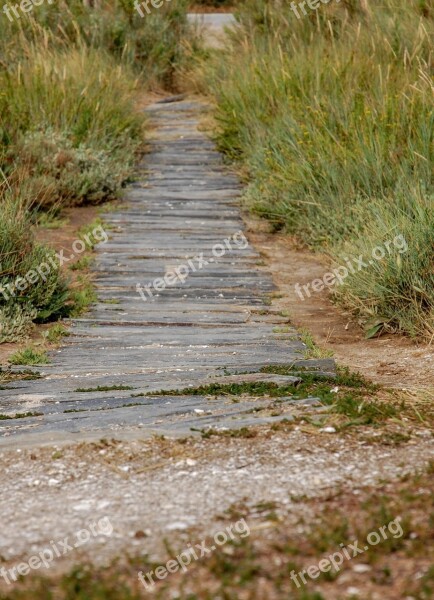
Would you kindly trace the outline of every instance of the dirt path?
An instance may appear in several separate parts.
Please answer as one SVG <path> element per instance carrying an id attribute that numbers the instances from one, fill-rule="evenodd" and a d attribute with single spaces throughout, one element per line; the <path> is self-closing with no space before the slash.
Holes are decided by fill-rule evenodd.
<path id="1" fill-rule="evenodd" d="M 235 20 L 233 14 L 227 12 L 225 13 L 200 13 L 189 13 L 189 21 L 195 25 L 203 34 L 207 46 L 213 48 L 219 48 L 224 44 L 225 32 L 225 28 L 229 28 L 235 24 Z"/>
<path id="2" fill-rule="evenodd" d="M 265 431 L 252 438 L 198 440 L 193 438 L 186 442 L 153 440 L 129 442 L 109 442 L 59 448 L 43 448 L 1 453 L 1 467 L 5 476 L 0 499 L 0 508 L 3 519 L 1 538 L 1 555 L 6 562 L 14 563 L 49 545 L 51 540 L 73 539 L 76 532 L 107 516 L 115 530 L 110 537 L 99 536 L 55 564 L 61 568 L 84 557 L 100 564 L 112 558 L 128 554 L 151 555 L 152 560 L 161 560 L 165 555 L 165 540 L 170 539 L 172 544 L 181 546 L 198 541 L 219 531 L 223 514 L 228 519 L 234 507 L 242 507 L 253 529 L 264 523 L 264 516 L 258 506 L 272 506 L 280 518 L 293 526 L 302 518 L 307 525 L 314 517 L 313 508 L 299 498 L 323 500 L 344 493 L 356 496 L 366 487 L 411 475 L 434 458 L 434 450 L 429 436 L 416 443 L 396 448 L 370 445 L 366 439 L 354 440 L 337 436 L 308 434 L 297 428 L 269 436 Z"/>

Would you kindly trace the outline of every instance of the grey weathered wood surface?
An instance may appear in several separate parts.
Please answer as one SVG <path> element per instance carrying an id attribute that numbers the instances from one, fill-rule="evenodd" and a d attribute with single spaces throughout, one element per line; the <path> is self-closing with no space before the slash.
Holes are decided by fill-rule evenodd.
<path id="1" fill-rule="evenodd" d="M 304 347 L 295 329 L 285 327 L 285 333 L 274 332 L 287 320 L 275 313 L 267 300 L 274 287 L 270 276 L 258 267 L 259 255 L 252 247 L 234 249 L 185 280 L 157 294 L 145 303 L 136 290 L 137 282 L 145 285 L 202 252 L 209 259 L 213 245 L 244 229 L 238 204 L 241 186 L 237 177 L 226 168 L 213 143 L 198 128 L 202 106 L 196 102 L 179 101 L 173 103 L 152 105 L 148 111 L 154 129 L 148 153 L 141 166 L 144 175 L 126 193 L 127 207 L 107 215 L 106 220 L 113 228 L 109 241 L 96 249 L 95 279 L 99 301 L 88 315 L 71 323 L 71 335 L 59 350 L 51 353 L 51 363 L 38 369 L 44 376 L 39 380 L 15 382 L 0 392 L 0 413 L 12 415 L 29 411 L 42 412 L 42 416 L 0 421 L 0 443 L 6 445 L 14 440 L 44 442 L 116 435 L 130 436 L 157 433 L 185 434 L 203 427 L 236 427 L 278 419 L 265 410 L 253 414 L 252 407 L 266 406 L 264 399 L 244 400 L 236 405 L 224 398 L 211 399 L 200 396 L 175 396 L 131 397 L 138 394 L 204 384 L 227 372 L 254 372 L 269 364 L 298 364 L 302 367 L 334 372 L 333 360 L 302 361 Z M 77 393 L 76 388 L 129 385 L 133 390 Z"/>

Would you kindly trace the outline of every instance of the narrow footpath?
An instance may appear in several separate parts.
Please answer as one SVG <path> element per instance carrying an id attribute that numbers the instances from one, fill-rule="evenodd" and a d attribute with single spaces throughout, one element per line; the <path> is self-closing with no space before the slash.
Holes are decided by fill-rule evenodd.
<path id="1" fill-rule="evenodd" d="M 333 360 L 302 360 L 306 348 L 287 318 L 272 310 L 270 298 L 276 291 L 270 275 L 259 269 L 260 256 L 246 238 L 238 204 L 241 186 L 237 177 L 226 168 L 214 145 L 198 127 L 204 106 L 197 102 L 178 101 L 155 104 L 148 108 L 152 135 L 141 167 L 144 176 L 127 190 L 127 207 L 106 216 L 109 241 L 97 248 L 94 270 L 98 303 L 88 315 L 71 323 L 71 335 L 57 352 L 52 353 L 50 364 L 34 370 L 41 374 L 41 379 L 14 382 L 0 392 L 0 414 L 10 416 L 32 412 L 37 416 L 0 421 L 0 444 L 8 446 L 16 440 L 27 445 L 115 436 L 130 439 L 158 433 L 182 435 L 207 428 L 234 428 L 288 418 L 288 411 L 275 416 L 260 399 L 236 403 L 197 395 L 146 395 L 153 393 L 217 383 L 270 378 L 281 384 L 285 379 L 259 373 L 268 365 L 293 365 L 302 369 L 334 373 Z M 249 377 L 233 378 L 236 373 L 258 373 Z"/>

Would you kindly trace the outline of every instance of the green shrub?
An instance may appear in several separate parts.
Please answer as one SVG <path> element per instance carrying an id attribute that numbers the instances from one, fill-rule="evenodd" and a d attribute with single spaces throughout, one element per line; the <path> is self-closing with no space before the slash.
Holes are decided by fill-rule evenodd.
<path id="1" fill-rule="evenodd" d="M 65 282 L 56 267 L 54 251 L 37 244 L 32 237 L 30 212 L 22 201 L 0 191 L 0 343 L 23 339 L 29 331 L 33 320 L 44 321 L 63 314 L 68 310 L 66 305 L 68 298 Z M 38 274 L 37 269 L 45 262 L 50 269 L 43 269 L 43 275 Z"/>

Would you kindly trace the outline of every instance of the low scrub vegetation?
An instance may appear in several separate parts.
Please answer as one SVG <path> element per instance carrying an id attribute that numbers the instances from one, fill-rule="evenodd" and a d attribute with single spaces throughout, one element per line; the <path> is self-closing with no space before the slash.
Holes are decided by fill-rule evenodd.
<path id="1" fill-rule="evenodd" d="M 434 198 L 432 185 L 433 143 L 433 87 L 431 79 L 434 12 L 429 2 L 417 0 L 346 1 L 341 3 L 322 4 L 298 18 L 288 4 L 263 0 L 247 0 L 238 11 L 239 24 L 229 48 L 215 55 L 212 68 L 207 65 L 201 78 L 207 90 L 216 96 L 219 146 L 233 159 L 241 160 L 247 168 L 250 182 L 245 200 L 253 210 L 271 220 L 275 228 L 294 233 L 310 247 L 326 253 L 338 265 L 345 265 L 349 256 L 370 256 L 373 250 L 400 235 L 404 237 L 409 249 L 404 253 L 390 252 L 367 267 L 349 274 L 334 296 L 371 332 L 400 331 L 415 337 L 431 339 L 434 333 Z"/>
<path id="2" fill-rule="evenodd" d="M 66 283 L 58 269 L 53 267 L 41 277 L 36 270 L 42 264 L 53 265 L 49 261 L 55 259 L 54 251 L 36 243 L 32 234 L 32 220 L 28 202 L 14 196 L 13 192 L 7 190 L 0 194 L 0 343 L 22 339 L 27 333 L 32 321 L 46 321 L 63 315 L 67 309 L 66 304 L 68 297 Z M 34 282 L 29 284 L 29 278 Z"/>
<path id="3" fill-rule="evenodd" d="M 119 190 L 131 176 L 136 156 L 143 141 L 144 117 L 137 109 L 139 91 L 151 87 L 174 87 L 178 67 L 183 61 L 184 49 L 193 38 L 189 31 L 184 0 L 175 0 L 142 19 L 135 10 L 132 1 L 113 0 L 91 7 L 78 0 L 45 3 L 11 22 L 3 13 L 0 20 L 0 292 L 54 256 L 52 251 L 34 242 L 32 228 L 40 221 L 41 210 L 58 211 L 61 207 L 100 203 L 117 197 Z M 0 294 L 0 343 L 20 339 L 26 335 L 34 320 L 50 320 L 73 310 L 74 296 L 68 296 L 66 283 L 58 269 L 52 268 L 46 280 L 39 278 L 33 284 L 13 293 Z"/>

